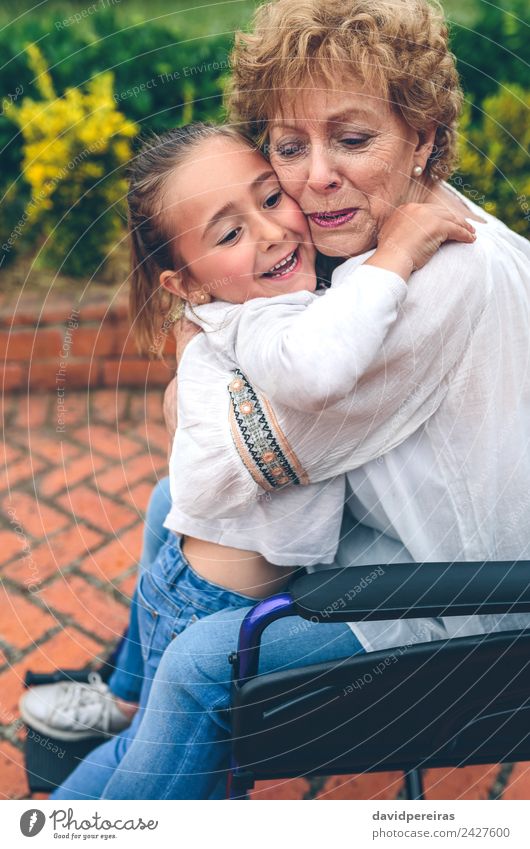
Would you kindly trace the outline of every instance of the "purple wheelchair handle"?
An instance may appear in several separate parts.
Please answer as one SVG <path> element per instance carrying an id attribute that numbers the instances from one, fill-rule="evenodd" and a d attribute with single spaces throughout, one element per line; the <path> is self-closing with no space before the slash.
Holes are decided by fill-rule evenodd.
<path id="1" fill-rule="evenodd" d="M 295 614 L 295 607 L 293 599 L 289 593 L 281 593 L 266 599 L 255 605 L 246 615 L 241 625 L 237 650 L 238 666 L 236 678 L 240 680 L 253 677 L 258 673 L 260 645 L 261 636 L 266 627 L 274 621 Z"/>
<path id="2" fill-rule="evenodd" d="M 234 664 L 234 677 L 237 682 L 256 676 L 258 672 L 261 635 L 267 626 L 278 619 L 296 614 L 295 607 L 293 599 L 289 593 L 281 593 L 257 603 L 246 615 L 241 625 L 239 634 L 237 654 L 230 657 L 230 661 Z M 228 775 L 227 790 L 227 797 L 232 799 L 241 797 L 234 790 L 233 782 L 238 772 L 238 763 L 232 755 L 231 762 L 231 768 Z"/>

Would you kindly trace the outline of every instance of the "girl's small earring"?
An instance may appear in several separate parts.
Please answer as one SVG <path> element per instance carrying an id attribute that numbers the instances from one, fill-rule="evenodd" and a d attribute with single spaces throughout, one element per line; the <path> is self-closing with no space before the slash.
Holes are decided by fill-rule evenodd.
<path id="1" fill-rule="evenodd" d="M 418 177 L 423 173 L 423 169 L 420 165 L 416 165 L 413 169 L 413 175 L 417 177 Z"/>

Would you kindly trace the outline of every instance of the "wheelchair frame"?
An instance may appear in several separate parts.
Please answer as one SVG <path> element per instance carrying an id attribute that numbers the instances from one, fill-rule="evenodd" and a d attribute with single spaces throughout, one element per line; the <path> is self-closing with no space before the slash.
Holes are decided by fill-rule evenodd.
<path id="1" fill-rule="evenodd" d="M 530 683 L 518 680 L 530 662 L 530 629 L 496 632 L 417 644 L 408 648 L 385 674 L 385 683 L 407 728 L 396 726 L 398 755 L 390 749 L 394 738 L 372 722 L 370 728 L 373 752 L 363 739 L 356 739 L 352 711 L 369 712 L 371 693 L 339 694 L 346 680 L 352 681 L 352 670 L 367 668 L 367 663 L 382 661 L 401 647 L 362 654 L 340 661 L 331 661 L 290 671 L 258 674 L 261 636 L 266 627 L 279 618 L 296 615 L 319 622 L 352 621 L 530 612 L 530 561 L 403 564 L 381 567 L 385 574 L 360 593 L 350 592 L 374 566 L 327 570 L 296 578 L 289 590 L 258 603 L 248 613 L 241 626 L 237 651 L 228 656 L 232 667 L 232 732 L 233 754 L 227 792 L 231 799 L 246 798 L 256 779 L 403 769 L 407 799 L 423 799 L 422 768 L 499 762 L 505 756 L 515 761 L 530 759 Z M 422 731 L 423 711 L 436 711 L 444 700 L 446 704 L 431 741 Z M 373 689 L 374 697 L 392 702 L 379 682 Z M 332 753 L 326 764 L 319 738 L 324 736 Z M 449 691 L 440 690 L 436 669 L 449 681 Z M 346 753 L 341 750 L 341 728 L 348 737 Z M 349 599 L 337 611 L 336 598 Z"/>

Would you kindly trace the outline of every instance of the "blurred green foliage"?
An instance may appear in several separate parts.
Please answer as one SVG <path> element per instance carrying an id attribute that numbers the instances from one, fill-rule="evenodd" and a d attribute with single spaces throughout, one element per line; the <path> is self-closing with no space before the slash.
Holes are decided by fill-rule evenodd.
<path id="1" fill-rule="evenodd" d="M 477 119 L 480 103 L 488 96 L 495 92 L 501 83 L 515 83 L 528 88 L 530 77 L 530 26 L 528 21 L 530 8 L 529 0 L 495 0 L 495 3 L 481 0 L 476 10 L 472 24 L 465 24 L 454 21 L 451 27 L 451 38 L 452 48 L 458 60 L 458 68 L 466 95 L 470 96 L 477 106 L 477 111 L 473 117 Z"/>
<path id="2" fill-rule="evenodd" d="M 20 129 L 24 143 L 23 175 L 31 187 L 31 199 L 27 209 L 28 225 L 39 223 L 46 242 L 38 258 L 75 276 L 90 276 L 97 271 L 120 236 L 122 225 L 119 213 L 125 216 L 124 197 L 127 189 L 122 168 L 132 156 L 131 139 L 137 136 L 139 127 L 120 113 L 114 98 L 113 73 L 108 71 L 95 75 L 86 85 L 66 88 L 63 96 L 58 97 L 42 53 L 36 45 L 30 45 L 26 51 L 40 97 L 36 100 L 25 96 L 19 103 L 6 104 L 5 113 Z"/>
<path id="3" fill-rule="evenodd" d="M 507 85 L 482 101 L 481 119 L 473 124 L 469 105 L 465 109 L 460 126 L 461 150 L 459 171 L 451 178 L 452 184 L 472 200 L 483 206 L 491 214 L 496 215 L 516 232 L 527 237 L 530 231 L 528 212 L 530 200 L 530 171 L 529 162 L 530 140 L 530 92 L 517 85 Z"/>
<path id="4" fill-rule="evenodd" d="M 515 231 L 527 237 L 530 232 L 529 222 L 524 210 L 524 203 L 530 201 L 530 27 L 528 23 L 529 0 L 496 0 L 496 4 L 481 1 L 472 27 L 456 23 L 452 27 L 452 48 L 456 55 L 467 103 L 460 125 L 460 168 L 451 181 L 456 188 L 470 195 L 481 197 L 486 210 L 496 215 Z"/>
<path id="5" fill-rule="evenodd" d="M 57 95 L 62 96 L 68 88 L 83 88 L 100 73 L 113 72 L 114 98 L 118 112 L 142 130 L 161 130 L 194 119 L 215 120 L 221 116 L 221 92 L 229 71 L 228 58 L 235 26 L 246 26 L 254 4 L 253 0 L 230 0 L 193 7 L 187 0 L 154 0 L 147 6 L 143 0 L 96 0 L 96 12 L 88 13 L 92 3 L 78 0 L 68 3 L 51 1 L 32 12 L 26 0 L 7 0 L 0 17 L 5 17 L 7 9 L 20 11 L 0 31 L 0 90 L 2 101 L 0 112 L 0 196 L 3 208 L 0 225 L 0 265 L 8 263 L 17 251 L 27 249 L 42 235 L 25 214 L 31 199 L 31 186 L 25 176 L 23 134 L 7 116 L 10 104 L 19 105 L 25 98 L 38 98 L 38 82 L 28 63 L 26 45 L 37 43 L 44 57 Z M 530 178 L 528 142 L 528 100 L 530 57 L 530 30 L 526 22 L 529 0 L 468 0 L 464 7 L 459 0 L 445 0 L 451 25 L 453 49 L 457 57 L 468 105 L 461 128 L 462 148 L 461 179 L 476 187 L 499 216 L 520 233 L 526 230 L 518 195 L 526 193 Z M 10 237 L 12 244 L 7 251 L 1 249 Z"/>
<path id="6" fill-rule="evenodd" d="M 60 97 L 69 88 L 84 87 L 101 72 L 112 71 L 114 79 L 114 98 L 117 107 L 126 118 L 138 124 L 140 130 L 162 131 L 172 126 L 194 120 L 214 120 L 220 117 L 223 84 L 229 69 L 228 58 L 231 42 L 230 34 L 202 38 L 185 36 L 162 24 L 140 23 L 124 27 L 119 23 L 115 8 L 105 8 L 92 15 L 89 27 L 69 22 L 69 15 L 28 15 L 0 31 L 0 54 L 8 59 L 0 70 L 0 90 L 3 94 L 0 122 L 0 148 L 3 152 L 0 173 L 0 195 L 4 212 L 0 226 L 0 246 L 5 245 L 16 229 L 7 250 L 0 251 L 0 265 L 9 262 L 20 248 L 24 248 L 35 239 L 38 231 L 26 218 L 24 211 L 30 201 L 30 186 L 25 177 L 23 136 L 8 118 L 9 104 L 18 105 L 28 98 L 39 99 L 38 81 L 29 64 L 26 50 L 27 44 L 37 44 L 45 58 L 54 89 Z M 45 110 L 41 120 L 47 121 Z"/>

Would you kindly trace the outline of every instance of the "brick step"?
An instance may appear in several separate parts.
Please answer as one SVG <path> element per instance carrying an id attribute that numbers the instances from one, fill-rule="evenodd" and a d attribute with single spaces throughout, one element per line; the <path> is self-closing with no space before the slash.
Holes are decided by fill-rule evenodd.
<path id="1" fill-rule="evenodd" d="M 100 286 L 92 289 L 82 296 L 67 297 L 64 293 L 48 293 L 46 297 L 30 293 L 13 293 L 0 297 L 0 377 L 4 392 L 26 392 L 37 389 L 55 390 L 59 398 L 74 389 L 105 387 L 166 386 L 174 374 L 175 362 L 175 346 L 173 334 L 167 330 L 161 338 L 166 338 L 164 361 L 152 361 L 138 354 L 128 315 L 127 294 L 123 288 L 116 289 Z"/>

